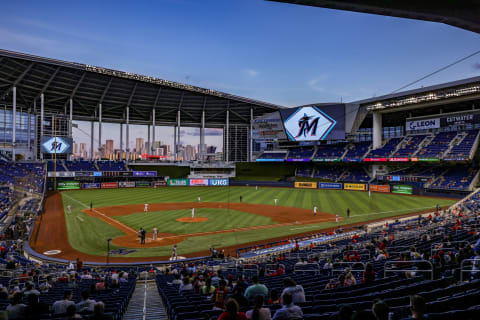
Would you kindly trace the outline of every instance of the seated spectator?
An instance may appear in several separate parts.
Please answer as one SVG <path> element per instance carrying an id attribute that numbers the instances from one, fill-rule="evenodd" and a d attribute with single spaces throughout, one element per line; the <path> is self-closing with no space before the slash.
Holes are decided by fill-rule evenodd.
<path id="1" fill-rule="evenodd" d="M 292 278 L 288 277 L 284 279 L 284 284 L 285 288 L 282 293 L 282 297 L 285 293 L 289 292 L 292 296 L 292 299 L 293 303 L 302 303 L 306 301 L 305 299 L 305 295 L 303 287 L 301 285 L 297 285 L 295 281 Z"/>
<path id="2" fill-rule="evenodd" d="M 24 295 L 26 299 L 30 294 L 39 295 L 40 295 L 40 292 L 34 288 L 34 287 L 33 283 L 29 282 L 26 285 L 26 290 L 25 288 Z"/>
<path id="3" fill-rule="evenodd" d="M 119 288 L 119 284 L 118 279 L 112 279 L 112 281 L 110 287 L 110 288 L 114 289 Z"/>
<path id="4" fill-rule="evenodd" d="M 331 261 L 331 259 L 328 259 L 326 263 L 324 264 L 323 269 L 324 270 L 329 270 L 333 269 L 333 265 Z"/>
<path id="5" fill-rule="evenodd" d="M 380 300 L 376 300 L 378 301 L 375 301 L 372 307 L 372 312 L 375 317 L 376 320 L 389 320 L 389 309 L 388 305 L 384 302 Z"/>
<path id="6" fill-rule="evenodd" d="M 230 297 L 230 298 L 235 300 L 238 304 L 240 309 L 241 308 L 247 308 L 249 307 L 249 303 L 248 299 L 244 296 L 244 291 L 243 287 L 237 287 L 233 292 L 233 293 Z"/>
<path id="7" fill-rule="evenodd" d="M 274 315 L 273 320 L 292 320 L 303 319 L 303 313 L 300 307 L 294 305 L 292 299 L 292 295 L 288 292 L 287 292 L 282 296 L 283 304 L 282 308 L 276 311 Z"/>
<path id="8" fill-rule="evenodd" d="M 6 310 L 8 313 L 8 320 L 24 319 L 26 306 L 23 302 L 23 295 L 21 292 L 17 292 L 13 295 L 11 303 L 7 306 Z"/>
<path id="9" fill-rule="evenodd" d="M 182 279 L 181 281 L 180 276 L 179 274 L 175 274 L 174 277 L 174 281 L 173 279 L 172 284 L 177 285 L 183 284 L 182 283 Z"/>
<path id="10" fill-rule="evenodd" d="M 13 270 L 17 267 L 16 266 L 15 262 L 13 258 L 10 258 L 7 263 L 6 268 L 8 270 Z"/>
<path id="11" fill-rule="evenodd" d="M 365 270 L 363 273 L 363 282 L 365 283 L 369 283 L 375 280 L 375 273 L 373 269 L 373 265 L 371 263 L 367 263 L 365 266 Z"/>
<path id="12" fill-rule="evenodd" d="M 128 274 L 125 272 L 121 272 L 119 279 L 119 283 L 127 283 L 128 281 Z"/>
<path id="13" fill-rule="evenodd" d="M 179 292 L 181 293 L 183 291 L 193 291 L 193 286 L 190 282 L 190 280 L 188 276 L 184 276 L 182 284 L 179 287 Z"/>
<path id="14" fill-rule="evenodd" d="M 105 307 L 103 302 L 97 302 L 94 307 L 93 314 L 89 317 L 86 319 L 91 320 L 113 320 L 113 317 L 110 315 L 106 315 L 104 312 Z"/>
<path id="15" fill-rule="evenodd" d="M 82 300 L 78 303 L 76 305 L 76 309 L 79 311 L 77 312 L 93 311 L 96 301 L 91 299 L 89 299 L 89 291 L 87 290 L 83 290 L 81 294 L 82 298 Z"/>
<path id="16" fill-rule="evenodd" d="M 421 320 L 426 319 L 425 314 L 426 309 L 425 300 L 422 296 L 418 295 L 412 295 L 414 296 L 410 296 L 410 307 L 411 315 L 412 313 L 411 319 Z"/>
<path id="17" fill-rule="evenodd" d="M 279 291 L 278 293 L 277 289 L 272 289 L 270 295 L 270 299 L 268 299 L 268 303 L 269 305 L 274 304 L 280 304 L 280 300 Z"/>
<path id="18" fill-rule="evenodd" d="M 214 295 L 212 296 L 212 300 L 214 303 L 214 309 L 224 309 L 225 307 L 225 300 L 228 294 L 228 289 L 226 286 L 226 281 L 222 279 L 219 283 L 219 286 L 215 291 Z"/>
<path id="19" fill-rule="evenodd" d="M 264 297 L 260 295 L 259 295 L 254 298 L 255 305 L 254 309 L 247 311 L 246 315 L 247 319 L 256 320 L 270 320 L 271 318 L 271 312 L 269 308 L 265 308 L 264 305 Z"/>
<path id="20" fill-rule="evenodd" d="M 49 307 L 47 304 L 39 302 L 39 296 L 34 294 L 29 294 L 27 302 L 28 304 L 25 310 L 27 320 L 36 320 L 41 319 L 42 315 L 48 313 L 49 311 Z"/>
<path id="21" fill-rule="evenodd" d="M 226 304 L 226 311 L 221 314 L 218 319 L 219 320 L 247 320 L 245 313 L 241 312 L 239 312 L 239 306 L 237 302 L 233 299 L 229 299 Z"/>
<path id="22" fill-rule="evenodd" d="M 47 279 L 44 280 L 39 286 L 40 291 L 43 292 L 48 292 L 52 287 L 49 282 L 47 277 Z"/>
<path id="23" fill-rule="evenodd" d="M 66 310 L 66 315 L 65 319 L 69 320 L 74 319 L 82 319 L 82 317 L 76 312 L 76 308 L 74 304 L 73 305 L 69 305 Z"/>
<path id="24" fill-rule="evenodd" d="M 102 279 L 100 279 L 100 281 L 95 284 L 96 289 L 97 291 L 101 291 L 106 289 L 105 285 L 105 281 L 102 277 Z"/>
<path id="25" fill-rule="evenodd" d="M 55 302 L 52 306 L 52 313 L 55 314 L 65 314 L 67 310 L 68 306 L 76 304 L 72 300 L 71 302 L 72 296 L 72 292 L 71 290 L 67 290 L 64 292 L 64 296 L 62 300 L 59 300 Z"/>
<path id="26" fill-rule="evenodd" d="M 258 295 L 263 295 L 261 296 L 267 297 L 268 295 L 268 288 L 264 285 L 259 283 L 259 279 L 258 276 L 253 276 L 252 280 L 253 284 L 249 286 L 245 292 L 245 297 L 250 300 L 251 299 Z"/>
<path id="27" fill-rule="evenodd" d="M 201 287 L 201 294 L 204 295 L 210 295 L 214 293 L 216 288 L 212 285 L 211 280 L 212 279 L 208 278 L 207 279 L 204 286 Z"/>

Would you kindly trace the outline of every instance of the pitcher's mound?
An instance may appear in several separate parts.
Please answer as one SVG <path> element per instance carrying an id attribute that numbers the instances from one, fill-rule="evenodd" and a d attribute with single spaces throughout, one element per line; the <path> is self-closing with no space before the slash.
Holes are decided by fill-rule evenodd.
<path id="1" fill-rule="evenodd" d="M 176 219 L 176 221 L 181 222 L 193 223 L 202 222 L 208 221 L 208 218 L 200 217 L 193 217 L 195 218 L 187 217 L 184 217 Z"/>

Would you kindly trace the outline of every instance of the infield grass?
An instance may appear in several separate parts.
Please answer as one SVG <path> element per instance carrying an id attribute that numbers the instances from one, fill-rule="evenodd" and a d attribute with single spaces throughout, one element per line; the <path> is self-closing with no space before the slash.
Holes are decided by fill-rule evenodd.
<path id="1" fill-rule="evenodd" d="M 344 220 L 338 225 L 355 223 L 432 209 L 437 205 L 446 206 L 453 204 L 455 200 L 390 194 L 373 193 L 370 199 L 367 192 L 327 190 L 279 188 L 230 187 L 165 187 L 165 188 L 85 190 L 66 191 L 62 192 L 64 208 L 70 204 L 72 208 L 72 214 L 65 214 L 70 245 L 77 250 L 94 255 L 104 255 L 106 251 L 106 239 L 124 235 L 118 229 L 97 218 L 91 217 L 81 211 L 89 206 L 92 201 L 95 208 L 131 204 L 174 202 L 196 202 L 199 195 L 202 202 L 239 202 L 239 197 L 243 196 L 243 202 L 257 204 L 274 204 L 274 199 L 278 199 L 278 205 L 310 209 L 317 206 L 319 212 L 331 213 L 346 217 L 346 209 L 350 207 L 351 217 Z M 205 216 L 209 218 L 207 222 L 187 224 L 174 221 L 179 217 L 190 217 L 190 210 L 178 210 L 154 212 L 147 216 L 143 213 L 136 213 L 126 216 L 118 216 L 114 218 L 135 229 L 142 227 L 149 229 L 156 225 L 163 232 L 184 234 L 199 232 L 237 228 L 245 226 L 272 224 L 269 218 L 243 212 L 231 210 L 228 217 L 221 211 L 216 212 L 211 209 L 197 208 L 196 217 Z M 282 226 L 260 230 L 252 230 L 203 236 L 190 237 L 178 244 L 179 255 L 208 250 L 211 246 L 222 247 L 312 231 L 337 225 L 336 223 L 320 223 L 311 225 L 291 226 Z M 155 248 L 145 248 L 128 255 L 128 257 L 169 256 L 171 252 L 171 246 Z M 118 248 L 112 245 L 112 249 Z"/>

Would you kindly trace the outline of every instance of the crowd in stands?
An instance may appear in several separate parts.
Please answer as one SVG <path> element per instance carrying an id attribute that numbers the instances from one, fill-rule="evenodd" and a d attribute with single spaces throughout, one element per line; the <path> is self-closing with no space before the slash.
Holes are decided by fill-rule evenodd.
<path id="1" fill-rule="evenodd" d="M 293 148 L 289 149 L 287 160 L 288 161 L 289 160 L 293 161 L 298 160 L 311 159 L 313 155 L 315 149 L 312 147 L 304 147 L 300 148 Z"/>
<path id="2" fill-rule="evenodd" d="M 285 152 L 265 152 L 260 155 L 257 159 L 272 160 L 282 161 L 286 158 L 287 154 L 286 150 Z"/>
<path id="3" fill-rule="evenodd" d="M 403 139 L 404 138 L 392 138 L 387 141 L 383 147 L 373 150 L 372 150 L 368 153 L 366 157 L 369 158 L 384 158 L 388 157 L 394 152 L 398 145 Z"/>
<path id="4" fill-rule="evenodd" d="M 345 151 L 346 144 L 336 144 L 334 145 L 326 145 L 318 146 L 317 151 L 314 156 L 313 159 L 340 159 Z"/>
<path id="5" fill-rule="evenodd" d="M 462 190 L 468 190 L 469 187 L 478 171 L 470 167 L 462 166 L 456 166 L 449 169 L 444 173 L 435 181 L 431 184 L 430 188 L 435 189 Z"/>
<path id="6" fill-rule="evenodd" d="M 11 207 L 14 201 L 13 196 L 13 191 L 9 188 L 11 187 L 0 187 L 0 219 L 1 219 L 7 214 Z"/>
<path id="7" fill-rule="evenodd" d="M 342 174 L 338 180 L 344 182 L 368 182 L 372 179 L 362 167 L 352 167 L 350 168 L 349 168 Z"/>
<path id="8" fill-rule="evenodd" d="M 448 149 L 450 144 L 457 134 L 457 132 L 440 132 L 427 144 L 420 149 L 416 155 L 418 157 L 427 157 L 438 158 L 442 157 L 444 152 Z"/>
<path id="9" fill-rule="evenodd" d="M 45 171 L 43 163 L 16 163 L 0 161 L 0 184 L 13 186 L 15 183 L 15 187 L 23 187 L 26 191 L 39 192 L 43 192 L 44 188 Z"/>
<path id="10" fill-rule="evenodd" d="M 427 135 L 414 135 L 408 137 L 408 141 L 407 138 L 405 142 L 394 154 L 393 157 L 412 157 L 413 155 L 417 150 L 421 142 L 425 139 Z"/>
<path id="11" fill-rule="evenodd" d="M 345 161 L 361 161 L 367 152 L 371 145 L 371 142 L 359 142 L 361 143 L 356 143 L 352 145 L 345 155 L 344 160 Z"/>
<path id="12" fill-rule="evenodd" d="M 445 155 L 445 159 L 466 159 L 470 158 L 470 155 L 475 142 L 479 134 L 479 130 L 471 130 L 466 132 L 465 136 L 462 141 L 450 149 L 450 151 Z"/>
<path id="13" fill-rule="evenodd" d="M 74 161 L 66 160 L 57 160 L 55 168 L 55 161 L 49 160 L 47 163 L 47 171 L 84 171 L 88 172 L 101 171 L 127 171 L 126 165 L 124 161 L 115 161 L 103 160 L 99 161 L 81 160 L 72 160 Z"/>

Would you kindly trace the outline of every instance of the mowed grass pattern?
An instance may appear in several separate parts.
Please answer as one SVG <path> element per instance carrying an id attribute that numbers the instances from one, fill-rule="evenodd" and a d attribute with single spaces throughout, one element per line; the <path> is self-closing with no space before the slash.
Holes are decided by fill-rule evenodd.
<path id="1" fill-rule="evenodd" d="M 85 190 L 66 191 L 62 192 L 64 209 L 69 203 L 72 207 L 72 214 L 66 214 L 67 229 L 71 246 L 77 250 L 91 254 L 104 255 L 106 251 L 106 240 L 123 234 L 122 232 L 97 218 L 90 217 L 81 211 L 89 206 L 91 200 L 96 208 L 107 206 L 113 206 L 131 204 L 174 202 L 196 202 L 199 195 L 202 202 L 239 202 L 239 197 L 243 196 L 243 202 L 274 205 L 274 199 L 278 198 L 278 205 L 311 209 L 316 205 L 319 212 L 326 212 L 346 217 L 346 209 L 351 208 L 351 218 L 343 220 L 340 224 L 330 223 L 323 223 L 301 226 L 282 226 L 271 228 L 267 230 L 254 230 L 203 236 L 190 237 L 178 245 L 178 254 L 184 254 L 207 250 L 212 246 L 230 246 L 255 241 L 265 240 L 277 237 L 289 236 L 302 232 L 307 232 L 344 224 L 356 223 L 435 208 L 436 204 L 447 206 L 453 204 L 455 200 L 376 193 L 370 199 L 367 192 L 278 188 L 233 187 L 165 187 L 165 188 Z M 171 246 L 165 247 L 140 249 L 128 257 L 167 256 L 171 254 Z M 196 233 L 201 227 L 202 223 L 191 224 Z M 168 221 L 159 220 L 157 228 Z M 190 216 L 188 209 L 184 216 Z"/>
<path id="2" fill-rule="evenodd" d="M 153 227 L 157 227 L 160 232 L 166 233 L 187 234 L 230 229 L 276 224 L 271 218 L 234 210 L 209 208 L 199 208 L 195 210 L 195 217 L 201 217 L 208 218 L 208 221 L 192 223 L 186 222 L 179 222 L 175 220 L 184 217 L 191 217 L 191 210 L 184 209 L 180 210 L 174 210 L 150 212 L 147 213 L 141 212 L 120 216 L 112 216 L 117 220 L 137 230 L 141 227 L 148 232 L 153 232 Z"/>

